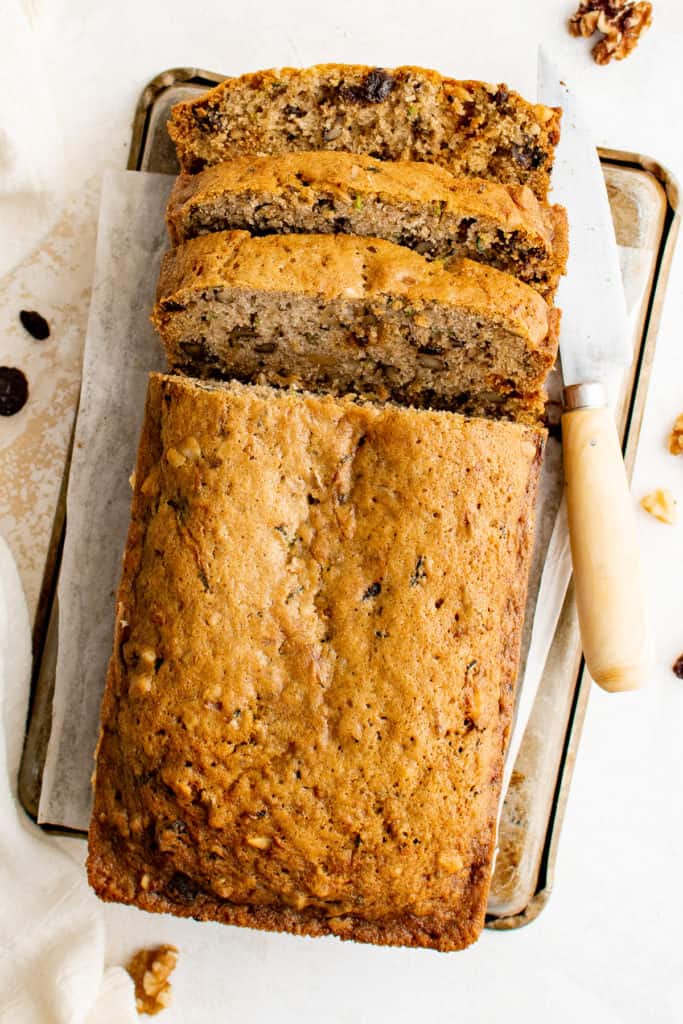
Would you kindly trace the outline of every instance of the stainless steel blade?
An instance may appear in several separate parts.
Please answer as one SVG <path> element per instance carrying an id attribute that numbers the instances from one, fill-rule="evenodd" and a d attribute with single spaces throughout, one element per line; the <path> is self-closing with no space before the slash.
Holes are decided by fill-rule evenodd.
<path id="1" fill-rule="evenodd" d="M 557 149 L 552 179 L 552 201 L 566 206 L 569 220 L 570 250 L 567 273 L 558 290 L 557 303 L 562 309 L 560 347 L 564 386 L 590 381 L 601 381 L 611 367 L 628 365 L 632 359 L 625 301 L 613 223 L 605 183 L 596 148 L 584 123 L 576 99 L 542 46 L 539 50 L 538 77 L 539 101 L 547 105 L 562 107 L 561 140 Z"/>

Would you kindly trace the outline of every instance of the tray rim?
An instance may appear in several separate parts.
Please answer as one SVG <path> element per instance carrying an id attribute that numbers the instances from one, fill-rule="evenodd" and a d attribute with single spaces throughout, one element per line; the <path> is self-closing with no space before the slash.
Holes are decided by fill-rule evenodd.
<path id="1" fill-rule="evenodd" d="M 679 184 L 672 173 L 663 165 L 651 157 L 631 151 L 598 146 L 600 161 L 608 165 L 628 167 L 647 173 L 662 187 L 666 200 L 666 209 L 652 281 L 623 429 L 623 449 L 629 479 L 632 471 L 645 407 L 650 375 L 672 259 L 681 221 Z M 486 927 L 492 930 L 511 930 L 528 924 L 538 916 L 549 900 L 554 884 L 557 852 L 592 682 L 579 652 L 572 707 L 568 718 L 554 795 L 548 819 L 535 892 L 528 904 L 520 913 L 504 916 L 486 915 Z M 57 589 L 64 529 L 64 500 L 70 469 L 70 450 L 65 463 L 60 501 L 56 510 L 51 551 L 47 560 L 41 597 L 42 615 L 36 618 L 33 640 L 34 664 L 19 780 L 19 799 L 27 814 L 36 822 L 38 809 L 35 794 L 31 792 L 26 763 L 33 714 L 38 696 L 40 668 L 50 640 L 57 614 Z M 127 165 L 127 170 L 139 170 L 153 107 L 165 91 L 180 85 L 214 86 L 229 77 L 197 67 L 186 66 L 167 69 L 154 76 L 141 91 L 134 113 Z M 79 837 L 87 835 L 84 831 L 44 823 L 39 826 L 49 833 Z M 571 584 L 564 604 L 571 602 L 573 588 Z M 51 704 L 52 696 L 50 692 L 42 696 Z"/>

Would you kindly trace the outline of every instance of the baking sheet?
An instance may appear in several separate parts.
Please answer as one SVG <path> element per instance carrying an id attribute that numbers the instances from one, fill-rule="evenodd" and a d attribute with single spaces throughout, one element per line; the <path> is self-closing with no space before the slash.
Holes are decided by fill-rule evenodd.
<path id="1" fill-rule="evenodd" d="M 575 605 L 570 585 L 561 613 L 505 799 L 501 809 L 498 857 L 490 893 L 486 925 L 496 929 L 515 929 L 539 914 L 551 894 L 561 829 L 591 683 L 581 666 L 581 654 Z M 628 370 L 618 405 L 618 424 L 624 447 L 627 470 L 633 463 L 671 262 L 680 223 L 678 186 L 670 172 L 648 156 L 603 148 L 600 153 L 619 244 L 627 296 L 635 303 L 643 270 L 646 274 L 645 291 L 635 318 L 635 360 Z M 63 535 L 65 496 L 59 496 L 43 586 L 45 615 L 34 622 L 35 667 L 30 710 L 19 781 L 20 798 L 28 814 L 37 820 L 46 752 L 51 730 L 57 656 L 58 604 L 55 596 Z M 172 104 L 208 89 L 223 77 L 212 72 L 178 68 L 158 74 L 142 91 L 134 118 L 128 168 L 171 175 L 178 172 L 177 161 L 165 127 Z M 56 465 L 57 480 L 63 478 L 65 495 L 71 456 Z M 64 826 L 57 818 L 43 827 L 64 832 Z M 534 612 L 542 614 L 542 594 Z M 80 367 L 74 385 L 80 385 Z"/>
<path id="2" fill-rule="evenodd" d="M 134 465 L 149 370 L 164 369 L 163 350 L 149 322 L 160 257 L 166 246 L 164 208 L 173 179 L 169 175 L 110 171 L 103 181 L 93 292 L 86 342 L 81 398 L 68 491 L 66 536 L 58 592 L 59 614 L 57 667 L 52 726 L 41 792 L 38 821 L 86 830 L 90 816 L 92 757 L 98 733 L 99 710 L 113 633 L 115 597 L 129 517 L 130 491 L 126 483 Z M 563 529 L 555 530 L 562 489 L 560 444 L 550 437 L 539 490 L 536 533 L 523 646 L 525 653 L 531 643 L 530 678 L 517 689 L 523 695 L 513 732 L 507 772 L 509 776 L 557 622 L 570 572 Z M 543 615 L 534 619 L 537 595 L 543 579 Z"/>

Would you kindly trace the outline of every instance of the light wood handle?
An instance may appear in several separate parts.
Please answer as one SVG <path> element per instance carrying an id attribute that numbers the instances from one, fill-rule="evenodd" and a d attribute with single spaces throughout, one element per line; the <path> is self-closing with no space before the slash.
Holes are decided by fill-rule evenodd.
<path id="1" fill-rule="evenodd" d="M 647 633 L 642 575 L 633 504 L 612 412 L 606 408 L 580 408 L 564 413 L 562 420 L 565 484 L 576 597 L 584 656 L 591 676 L 603 689 L 613 692 L 637 689 L 645 683 L 648 672 Z"/>

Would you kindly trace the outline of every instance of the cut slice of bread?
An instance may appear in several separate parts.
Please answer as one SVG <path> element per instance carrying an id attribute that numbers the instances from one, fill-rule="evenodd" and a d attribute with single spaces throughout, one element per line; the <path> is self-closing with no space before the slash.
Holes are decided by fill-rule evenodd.
<path id="1" fill-rule="evenodd" d="M 164 342 L 171 368 L 192 374 L 282 383 L 297 381 L 306 387 L 338 393 L 353 392 L 438 408 L 499 411 L 523 419 L 532 418 L 541 401 L 539 394 L 557 351 L 559 311 L 549 308 L 537 292 L 505 273 L 465 259 L 453 260 L 448 267 L 385 240 L 344 235 L 272 235 L 256 238 L 243 231 L 198 236 L 168 253 L 163 260 L 153 321 Z"/>
<path id="2" fill-rule="evenodd" d="M 525 281 L 550 300 L 565 269 L 567 253 L 567 223 L 564 208 L 539 203 L 529 188 L 470 178 L 457 178 L 434 164 L 405 161 L 379 161 L 367 156 L 340 152 L 293 152 L 276 156 L 243 156 L 208 168 L 197 174 L 178 177 L 168 205 L 168 227 L 174 245 L 196 236 L 223 230 L 246 230 L 256 235 L 284 233 L 341 233 L 382 238 L 413 249 L 429 258 L 465 257 L 494 266 Z"/>
<path id="3" fill-rule="evenodd" d="M 387 69 L 353 65 L 328 64 L 302 69 L 287 68 L 262 71 L 227 80 L 208 93 L 174 106 L 168 131 L 175 144 L 182 171 L 191 173 L 246 153 L 271 154 L 303 150 L 339 150 L 368 154 L 382 159 L 434 161 L 458 176 L 473 176 L 529 186 L 543 200 L 547 194 L 555 144 L 559 141 L 560 110 L 528 102 L 505 86 L 449 79 L 434 71 L 413 67 Z"/>

